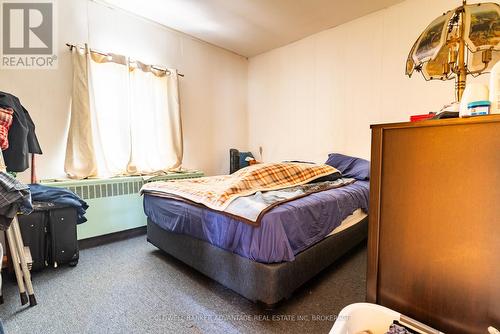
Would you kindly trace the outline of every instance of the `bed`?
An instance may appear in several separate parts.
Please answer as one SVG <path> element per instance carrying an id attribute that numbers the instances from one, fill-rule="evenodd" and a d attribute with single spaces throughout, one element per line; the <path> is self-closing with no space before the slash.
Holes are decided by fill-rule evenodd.
<path id="1" fill-rule="evenodd" d="M 275 206 L 264 214 L 258 227 L 252 225 L 204 206 L 172 198 L 160 197 L 150 193 L 144 192 L 144 209 L 148 218 L 147 229 L 147 240 L 160 249 L 248 299 L 272 307 L 282 300 L 290 297 L 295 290 L 361 242 L 367 238 L 369 185 L 369 163 L 365 160 L 332 153 L 326 163 L 338 168 L 344 178 L 348 177 L 355 180 L 343 186 L 316 192 Z"/>

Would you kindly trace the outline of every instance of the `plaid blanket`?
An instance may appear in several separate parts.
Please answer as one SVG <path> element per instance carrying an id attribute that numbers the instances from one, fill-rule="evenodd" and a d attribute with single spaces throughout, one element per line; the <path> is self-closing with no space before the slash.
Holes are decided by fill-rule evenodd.
<path id="1" fill-rule="evenodd" d="M 4 172 L 0 172 L 0 230 L 7 230 L 18 211 L 20 211 L 24 214 L 30 214 L 33 209 L 31 201 L 31 195 L 28 186 L 19 182 L 19 181 L 8 174 Z"/>
<path id="2" fill-rule="evenodd" d="M 218 211 L 224 211 L 231 202 L 240 197 L 254 194 L 260 191 L 267 191 L 283 189 L 304 184 L 324 176 L 338 172 L 335 168 L 325 165 L 302 163 L 267 163 L 254 165 L 241 169 L 233 174 L 192 179 L 157 182 L 148 183 L 142 187 L 141 192 L 157 196 L 172 197 L 172 195 L 201 204 Z"/>

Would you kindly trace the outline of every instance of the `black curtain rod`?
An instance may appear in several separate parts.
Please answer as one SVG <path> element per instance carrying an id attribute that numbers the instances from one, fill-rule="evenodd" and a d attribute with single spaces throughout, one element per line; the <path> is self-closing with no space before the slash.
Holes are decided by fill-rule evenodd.
<path id="1" fill-rule="evenodd" d="M 66 46 L 68 46 L 70 50 L 70 52 L 73 48 L 78 47 L 78 45 L 67 43 L 66 42 Z M 94 50 L 91 51 L 105 56 L 108 54 Z M 184 74 L 178 72 L 177 75 L 181 77 L 184 77 Z M 154 68 L 161 70 L 164 70 L 153 65 L 150 65 Z M 167 71 L 169 70 L 167 69 L 166 69 Z"/>

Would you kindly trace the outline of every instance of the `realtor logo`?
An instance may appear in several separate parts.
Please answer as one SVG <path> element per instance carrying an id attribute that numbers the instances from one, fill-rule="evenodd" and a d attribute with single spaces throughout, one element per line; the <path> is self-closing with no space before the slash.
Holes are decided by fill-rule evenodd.
<path id="1" fill-rule="evenodd" d="M 2 55 L 1 68 L 8 68 L 26 69 L 33 68 L 55 68 L 57 65 L 57 57 L 54 53 L 55 38 L 54 15 L 54 4 L 53 0 L 46 0 L 42 1 L 30 0 L 23 1 L 17 0 L 1 0 Z"/>

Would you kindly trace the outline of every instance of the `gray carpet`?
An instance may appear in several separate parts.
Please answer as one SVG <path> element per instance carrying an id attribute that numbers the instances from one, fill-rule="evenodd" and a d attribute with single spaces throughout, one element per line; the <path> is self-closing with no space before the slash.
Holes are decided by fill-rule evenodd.
<path id="1" fill-rule="evenodd" d="M 342 308 L 350 303 L 364 301 L 365 295 L 366 247 L 360 246 L 297 291 L 292 298 L 271 312 L 264 310 L 188 267 L 175 259 L 157 250 L 141 236 L 131 239 L 81 251 L 78 267 L 51 269 L 34 274 L 33 282 L 39 305 L 32 308 L 21 307 L 15 282 L 5 277 L 4 284 L 5 304 L 0 305 L 0 315 L 7 334 L 20 333 L 280 333 L 328 333 L 334 322 L 334 317 Z"/>

